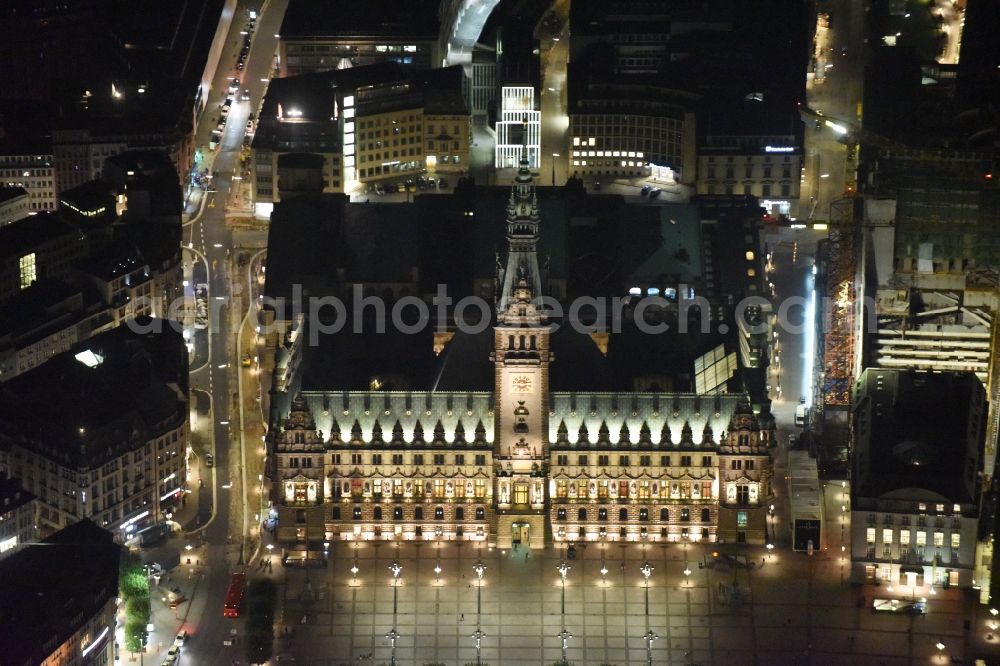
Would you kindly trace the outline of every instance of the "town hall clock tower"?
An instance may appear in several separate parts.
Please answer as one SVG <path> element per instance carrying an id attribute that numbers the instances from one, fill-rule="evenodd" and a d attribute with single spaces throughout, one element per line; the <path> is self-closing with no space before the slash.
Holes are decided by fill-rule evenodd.
<path id="1" fill-rule="evenodd" d="M 546 466 L 548 443 L 548 368 L 553 359 L 550 349 L 550 331 L 545 314 L 538 309 L 542 288 L 536 250 L 539 236 L 539 218 L 537 200 L 527 160 L 522 158 L 507 208 L 507 231 L 508 253 L 506 265 L 498 280 L 500 287 L 492 360 L 495 365 L 495 424 L 494 461 L 496 469 L 494 494 L 497 520 L 496 533 L 498 547 L 505 548 L 515 546 L 541 548 L 545 544 Z"/>

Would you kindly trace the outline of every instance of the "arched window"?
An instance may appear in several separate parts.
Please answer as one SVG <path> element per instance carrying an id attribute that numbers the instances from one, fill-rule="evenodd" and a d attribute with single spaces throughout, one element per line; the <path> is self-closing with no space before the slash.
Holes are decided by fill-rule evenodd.
<path id="1" fill-rule="evenodd" d="M 580 508 L 578 511 L 578 520 L 581 521 L 586 521 L 587 519 L 587 509 L 585 508 Z"/>
<path id="2" fill-rule="evenodd" d="M 476 507 L 475 512 L 475 517 L 477 520 L 481 520 L 485 519 L 485 509 L 482 507 Z"/>
<path id="3" fill-rule="evenodd" d="M 423 520 L 423 507 L 417 506 L 414 510 L 414 519 L 417 520 Z"/>
<path id="4" fill-rule="evenodd" d="M 435 507 L 435 519 L 438 520 L 443 520 L 444 518 L 444 510 L 442 506 L 439 506 Z"/>
<path id="5" fill-rule="evenodd" d="M 403 516 L 403 510 L 401 506 L 396 506 L 393 510 L 393 518 L 396 520 L 402 520 Z"/>
<path id="6" fill-rule="evenodd" d="M 627 521 L 628 519 L 628 512 L 627 508 L 621 508 L 619 511 L 619 520 L 622 521 Z"/>
<path id="7" fill-rule="evenodd" d="M 711 518 L 710 517 L 710 510 L 706 508 L 701 510 L 701 522 L 710 522 Z"/>
<path id="8" fill-rule="evenodd" d="M 374 520 L 382 520 L 382 508 L 378 506 L 377 505 L 374 509 Z"/>

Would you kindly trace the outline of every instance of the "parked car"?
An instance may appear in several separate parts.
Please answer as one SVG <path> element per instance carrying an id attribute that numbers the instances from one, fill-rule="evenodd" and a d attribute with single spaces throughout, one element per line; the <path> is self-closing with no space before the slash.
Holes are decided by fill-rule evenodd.
<path id="1" fill-rule="evenodd" d="M 449 185 L 449 182 L 444 178 L 440 178 L 438 181 L 438 188 L 441 189 L 448 189 Z"/>
<path id="2" fill-rule="evenodd" d="M 435 189 L 436 187 L 436 182 L 435 178 L 431 177 L 430 177 L 428 178 L 427 179 L 427 184 L 430 189 Z"/>
<path id="3" fill-rule="evenodd" d="M 399 186 L 394 183 L 387 183 L 384 187 L 385 193 L 395 193 L 399 191 Z"/>
<path id="4" fill-rule="evenodd" d="M 249 101 L 250 99 L 250 93 L 249 89 L 244 89 L 242 95 L 241 100 L 244 101 Z"/>
<path id="5" fill-rule="evenodd" d="M 649 193 L 649 198 L 652 199 L 657 198 L 660 194 L 662 192 L 661 188 L 653 188 Z"/>
<path id="6" fill-rule="evenodd" d="M 642 196 L 647 196 L 652 188 L 648 185 L 644 185 L 641 189 L 640 194 Z"/>
<path id="7" fill-rule="evenodd" d="M 188 637 L 188 632 L 185 630 L 180 630 L 175 637 L 174 641 L 174 645 L 178 647 L 182 646 L 186 641 Z"/>

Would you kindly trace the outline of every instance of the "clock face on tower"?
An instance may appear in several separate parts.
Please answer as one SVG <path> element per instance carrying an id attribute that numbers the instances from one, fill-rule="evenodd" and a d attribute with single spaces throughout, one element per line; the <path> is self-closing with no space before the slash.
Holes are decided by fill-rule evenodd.
<path id="1" fill-rule="evenodd" d="M 511 385 L 513 393 L 531 393 L 533 385 L 532 377 L 525 375 L 514 375 L 511 381 Z"/>

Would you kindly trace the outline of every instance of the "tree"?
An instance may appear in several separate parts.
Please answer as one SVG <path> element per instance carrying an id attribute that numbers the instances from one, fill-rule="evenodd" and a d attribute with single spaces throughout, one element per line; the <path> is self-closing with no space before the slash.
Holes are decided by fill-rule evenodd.
<path id="1" fill-rule="evenodd" d="M 125 649 L 130 652 L 135 653 L 143 651 L 146 640 L 146 624 L 129 620 L 125 626 Z"/>
<path id="2" fill-rule="evenodd" d="M 146 642 L 146 629 L 150 615 L 150 595 L 148 579 L 140 558 L 135 553 L 125 552 L 120 560 L 119 594 L 125 606 L 126 617 L 125 636 L 125 646 L 128 651 L 135 653 L 143 650 Z"/>
<path id="3" fill-rule="evenodd" d="M 151 606 L 149 596 L 131 596 L 125 600 L 126 620 L 146 624 L 150 616 Z"/>

